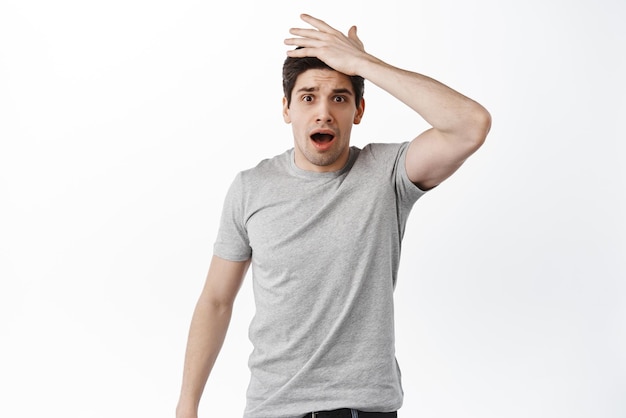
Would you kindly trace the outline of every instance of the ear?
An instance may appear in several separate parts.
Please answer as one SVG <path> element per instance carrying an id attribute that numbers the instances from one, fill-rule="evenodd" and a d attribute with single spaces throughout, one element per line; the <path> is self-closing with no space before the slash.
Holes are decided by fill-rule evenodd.
<path id="1" fill-rule="evenodd" d="M 365 107 L 365 101 L 362 97 L 360 104 L 357 109 L 357 111 L 355 114 L 353 122 L 355 125 L 360 123 L 361 120 L 363 116 Z"/>
<path id="2" fill-rule="evenodd" d="M 283 112 L 282 110 L 284 122 L 288 124 L 291 123 L 291 119 L 289 113 L 289 109 L 287 99 L 286 97 L 283 97 L 282 102 Z"/>

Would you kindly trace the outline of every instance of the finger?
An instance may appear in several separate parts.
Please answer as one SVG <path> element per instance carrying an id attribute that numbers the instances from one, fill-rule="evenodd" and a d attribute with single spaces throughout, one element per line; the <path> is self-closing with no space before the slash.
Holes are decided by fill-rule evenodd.
<path id="1" fill-rule="evenodd" d="M 289 30 L 290 34 L 297 36 L 293 38 L 288 38 L 284 40 L 284 44 L 306 47 L 317 47 L 321 46 L 321 42 L 328 41 L 329 34 L 320 31 L 315 29 L 309 29 L 293 28 Z M 316 42 L 309 42 L 314 41 Z"/>
<path id="2" fill-rule="evenodd" d="M 338 32 L 337 30 L 328 24 L 324 21 L 307 14 L 301 14 L 300 17 L 302 20 L 314 27 L 320 31 L 329 32 Z"/>
<path id="3" fill-rule="evenodd" d="M 319 47 L 321 46 L 320 41 L 312 39 L 304 38 L 288 38 L 284 40 L 284 44 L 294 46 L 308 48 L 314 48 Z"/>
<path id="4" fill-rule="evenodd" d="M 325 36 L 329 36 L 328 35 L 315 29 L 292 28 L 289 31 L 290 34 L 302 37 L 316 39 L 321 39 Z"/>
<path id="5" fill-rule="evenodd" d="M 306 47 L 306 46 L 299 49 L 295 49 L 287 50 L 286 52 L 287 56 L 297 58 L 309 57 L 313 57 L 317 56 L 314 51 L 315 51 L 315 47 Z"/>

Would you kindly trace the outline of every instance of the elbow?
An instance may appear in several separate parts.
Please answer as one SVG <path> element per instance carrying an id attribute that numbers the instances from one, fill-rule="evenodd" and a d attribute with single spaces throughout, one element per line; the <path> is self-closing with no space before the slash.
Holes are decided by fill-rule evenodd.
<path id="1" fill-rule="evenodd" d="M 230 315 L 232 311 L 234 304 L 234 300 L 226 298 L 217 298 L 209 298 L 206 302 L 206 308 L 210 311 L 215 315 Z"/>
<path id="2" fill-rule="evenodd" d="M 492 119 L 491 115 L 486 109 L 481 106 L 481 110 L 479 120 L 480 129 L 482 130 L 482 133 L 483 143 L 486 138 L 491 128 L 492 124 Z"/>
<path id="3" fill-rule="evenodd" d="M 204 315 L 219 316 L 230 315 L 234 305 L 234 299 L 222 294 L 204 291 L 201 295 L 197 303 L 197 309 L 203 312 Z"/>
<path id="4" fill-rule="evenodd" d="M 474 151 L 481 147 L 484 143 L 491 128 L 492 120 L 490 113 L 482 106 L 478 105 L 479 107 L 472 113 L 471 120 L 468 124 L 467 137 L 468 141 Z"/>

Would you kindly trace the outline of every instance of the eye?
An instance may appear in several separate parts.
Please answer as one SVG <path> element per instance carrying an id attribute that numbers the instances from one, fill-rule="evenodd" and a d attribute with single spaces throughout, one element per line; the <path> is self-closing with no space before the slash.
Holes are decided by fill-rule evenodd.
<path id="1" fill-rule="evenodd" d="M 313 100 L 313 96 L 309 95 L 305 95 L 302 97 L 302 101 L 305 102 L 312 102 Z"/>
<path id="2" fill-rule="evenodd" d="M 337 103 L 341 103 L 346 102 L 346 98 L 343 96 L 335 96 L 333 99 L 333 101 Z"/>

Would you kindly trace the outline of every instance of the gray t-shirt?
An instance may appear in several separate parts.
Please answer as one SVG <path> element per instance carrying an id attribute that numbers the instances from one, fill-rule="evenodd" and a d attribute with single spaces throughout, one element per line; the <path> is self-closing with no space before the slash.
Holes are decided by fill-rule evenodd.
<path id="1" fill-rule="evenodd" d="M 237 175 L 226 196 L 218 236 L 214 246 L 214 255 L 238 262 L 252 257 L 253 287 L 256 311 L 249 329 L 249 337 L 254 347 L 249 359 L 251 375 L 244 418 L 300 418 L 309 411 L 353 408 L 368 411 L 392 411 L 401 407 L 403 396 L 399 369 L 395 358 L 394 337 L 393 294 L 400 258 L 401 243 L 408 215 L 413 205 L 424 193 L 408 179 L 404 163 L 408 144 L 370 144 L 361 149 L 351 146 L 349 161 L 341 171 L 320 173 L 301 170 L 294 164 L 294 149 L 289 150 Z"/>

